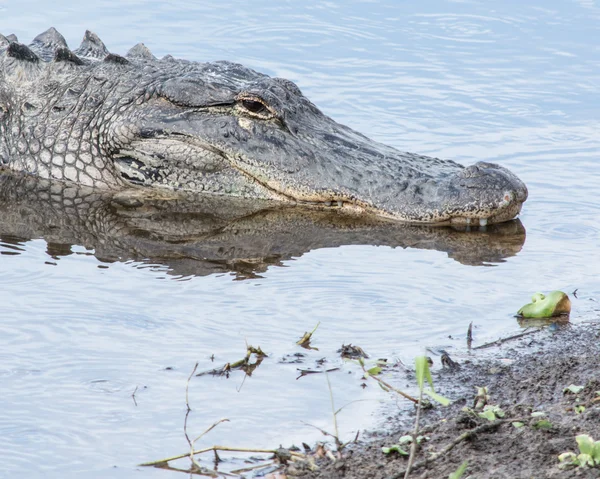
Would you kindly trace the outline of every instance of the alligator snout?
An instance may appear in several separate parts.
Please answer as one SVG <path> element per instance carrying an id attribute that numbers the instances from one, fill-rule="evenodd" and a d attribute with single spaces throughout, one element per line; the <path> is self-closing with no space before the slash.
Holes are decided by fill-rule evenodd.
<path id="1" fill-rule="evenodd" d="M 452 186 L 458 193 L 450 209 L 452 210 L 450 221 L 453 224 L 465 224 L 478 223 L 482 225 L 510 220 L 518 215 L 528 195 L 527 188 L 523 182 L 509 170 L 499 165 L 482 161 L 464 168 L 457 173 L 454 179 L 450 182 Z"/>

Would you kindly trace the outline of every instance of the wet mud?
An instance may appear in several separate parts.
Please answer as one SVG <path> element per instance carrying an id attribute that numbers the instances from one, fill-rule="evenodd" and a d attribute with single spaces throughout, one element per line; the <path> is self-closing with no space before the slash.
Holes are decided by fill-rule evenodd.
<path id="1" fill-rule="evenodd" d="M 600 439 L 600 322 L 594 321 L 574 326 L 564 326 L 553 332 L 543 330 L 487 349 L 485 356 L 474 354 L 473 359 L 459 360 L 460 368 L 439 368 L 434 373 L 435 390 L 454 401 L 450 406 L 423 410 L 420 423 L 421 434 L 430 438 L 423 442 L 415 457 L 414 465 L 409 477 L 422 478 L 446 478 L 466 460 L 469 464 L 462 478 L 596 478 L 600 477 L 600 468 L 584 469 L 580 467 L 560 469 L 558 456 L 565 451 L 579 452 L 574 436 L 587 433 L 596 440 Z M 394 479 L 404 477 L 409 459 L 396 453 L 384 454 L 381 448 L 397 443 L 399 438 L 414 431 L 415 410 L 403 410 L 389 414 L 381 430 L 363 434 L 362 439 L 345 450 L 341 458 L 334 462 L 325 458 L 319 461 L 319 470 L 302 474 L 305 479 Z M 488 404 L 500 406 L 505 416 L 490 422 L 473 412 L 477 388 L 488 387 Z M 576 394 L 564 390 L 570 385 L 585 386 Z M 523 424 L 515 428 L 514 422 Z"/>

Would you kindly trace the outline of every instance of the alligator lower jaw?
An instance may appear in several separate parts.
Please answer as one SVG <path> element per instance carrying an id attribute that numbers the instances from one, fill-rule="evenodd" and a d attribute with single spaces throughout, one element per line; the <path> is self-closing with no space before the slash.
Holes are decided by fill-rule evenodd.
<path id="1" fill-rule="evenodd" d="M 422 219 L 413 216 L 408 218 L 397 215 L 366 205 L 360 205 L 348 200 L 332 200 L 316 201 L 296 200 L 287 196 L 283 200 L 293 202 L 299 205 L 306 206 L 312 208 L 341 211 L 348 214 L 373 216 L 383 220 L 412 224 L 416 224 L 442 226 L 483 226 L 509 221 L 516 218 L 521 211 L 522 203 L 515 202 L 496 210 L 488 211 L 483 211 L 478 214 L 471 211 L 463 216 L 455 212 L 451 215 L 438 212 L 425 214 Z"/>

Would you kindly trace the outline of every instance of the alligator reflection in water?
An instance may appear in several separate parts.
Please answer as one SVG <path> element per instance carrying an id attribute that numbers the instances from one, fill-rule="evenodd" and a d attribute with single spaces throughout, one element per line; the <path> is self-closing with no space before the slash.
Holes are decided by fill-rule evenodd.
<path id="1" fill-rule="evenodd" d="M 171 198 L 149 196 L 145 190 L 118 194 L 13 174 L 2 174 L 0 178 L 0 238 L 6 243 L 20 243 L 41 236 L 48 244 L 48 254 L 55 257 L 71 254 L 71 245 L 81 245 L 94 251 L 94 255 L 103 262 L 134 260 L 168 266 L 169 274 L 186 276 L 233 272 L 240 278 L 252 277 L 281 262 L 319 248 L 347 245 L 384 245 L 392 247 L 428 249 L 443 251 L 450 257 L 464 264 L 475 265 L 498 262 L 519 252 L 525 240 L 525 230 L 519 220 L 485 227 L 476 231 L 461 231 L 447 227 L 429 227 L 394 223 L 343 214 L 332 209 L 316 209 L 294 206 L 283 207 L 272 202 L 174 193 Z"/>

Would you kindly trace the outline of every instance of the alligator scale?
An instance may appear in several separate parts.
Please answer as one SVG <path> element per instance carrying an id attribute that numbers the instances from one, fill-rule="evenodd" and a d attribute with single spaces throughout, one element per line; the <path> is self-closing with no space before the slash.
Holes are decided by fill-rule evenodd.
<path id="1" fill-rule="evenodd" d="M 198 63 L 168 57 L 157 59 L 143 44 L 137 44 L 125 57 L 110 53 L 96 35 L 88 31 L 79 49 L 71 51 L 62 35 L 52 28 L 35 38 L 29 46 L 19 43 L 14 35 L 0 37 L 0 166 L 46 178 L 68 181 L 105 189 L 121 189 L 125 187 L 161 187 L 261 199 L 271 199 L 365 213 L 406 222 L 485 225 L 509 220 L 517 216 L 527 196 L 527 188 L 514 174 L 499 165 L 481 162 L 465 167 L 456 162 L 406 153 L 373 141 L 327 117 L 306 98 L 292 81 L 271 77 L 231 62 Z"/>

